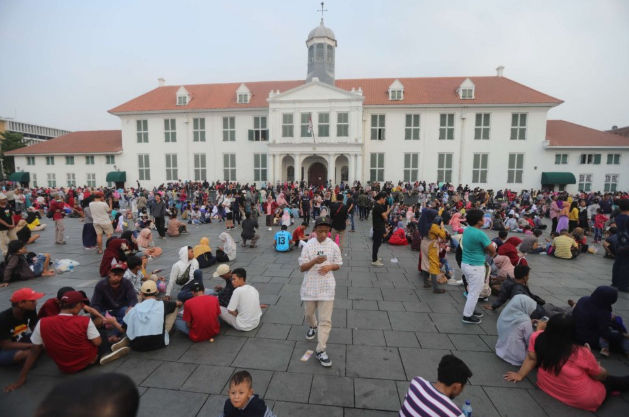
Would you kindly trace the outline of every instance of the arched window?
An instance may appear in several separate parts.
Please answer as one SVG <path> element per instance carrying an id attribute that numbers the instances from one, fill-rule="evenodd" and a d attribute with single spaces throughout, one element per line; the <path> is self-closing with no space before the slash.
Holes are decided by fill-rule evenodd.
<path id="1" fill-rule="evenodd" d="M 295 180 L 295 172 L 294 172 L 295 170 L 293 166 L 288 166 L 287 169 L 287 181 L 290 182 L 294 182 Z"/>
<path id="2" fill-rule="evenodd" d="M 349 174 L 348 166 L 346 165 L 341 167 L 341 181 L 346 182 L 348 182 L 348 172 Z"/>

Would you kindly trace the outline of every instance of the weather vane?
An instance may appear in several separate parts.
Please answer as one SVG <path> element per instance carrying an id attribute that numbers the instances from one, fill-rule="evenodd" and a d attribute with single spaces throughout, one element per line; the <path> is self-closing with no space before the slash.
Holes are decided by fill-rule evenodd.
<path id="1" fill-rule="evenodd" d="M 321 12 L 321 20 L 323 23 L 323 18 L 324 12 L 326 12 L 329 10 L 325 9 L 324 8 L 324 2 L 319 3 L 321 4 L 321 9 L 316 11 Z"/>

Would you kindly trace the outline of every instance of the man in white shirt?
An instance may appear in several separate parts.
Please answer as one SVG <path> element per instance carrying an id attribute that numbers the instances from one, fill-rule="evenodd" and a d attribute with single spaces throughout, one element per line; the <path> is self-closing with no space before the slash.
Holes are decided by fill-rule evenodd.
<path id="1" fill-rule="evenodd" d="M 333 364 L 326 353 L 326 346 L 331 328 L 331 321 L 335 292 L 335 279 L 332 271 L 338 270 L 342 264 L 342 257 L 338 245 L 328 237 L 331 226 L 331 221 L 329 217 L 323 216 L 316 219 L 315 224 L 316 239 L 310 239 L 303 248 L 299 259 L 300 271 L 305 272 L 300 292 L 301 299 L 304 305 L 306 319 L 310 326 L 306 334 L 306 340 L 313 340 L 318 333 L 318 343 L 316 349 L 316 356 L 322 366 L 329 367 Z"/>
<path id="2" fill-rule="evenodd" d="M 109 213 L 112 212 L 108 204 L 104 202 L 104 196 L 102 192 L 96 192 L 94 201 L 89 203 L 90 213 L 93 219 L 93 225 L 97 235 L 97 243 L 98 253 L 102 253 L 102 236 L 104 232 L 107 238 L 111 237 L 114 231 L 113 228 Z"/>
<path id="3" fill-rule="evenodd" d="M 229 303 L 227 307 L 220 306 L 221 312 L 220 316 L 223 321 L 239 331 L 249 331 L 255 329 L 259 324 L 262 313 L 260 303 L 258 290 L 246 283 L 246 271 L 242 268 L 237 268 L 232 271 L 232 282 L 234 290 Z"/>

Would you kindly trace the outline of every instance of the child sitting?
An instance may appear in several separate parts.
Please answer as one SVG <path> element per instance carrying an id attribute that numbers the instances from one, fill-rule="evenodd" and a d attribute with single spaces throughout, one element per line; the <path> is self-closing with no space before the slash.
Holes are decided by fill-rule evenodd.
<path id="1" fill-rule="evenodd" d="M 252 378 L 249 372 L 245 371 L 238 371 L 232 377 L 229 386 L 229 398 L 225 402 L 221 417 L 234 417 L 239 416 L 262 417 L 276 417 L 274 413 L 266 406 L 265 402 L 254 393 L 252 386 Z"/>

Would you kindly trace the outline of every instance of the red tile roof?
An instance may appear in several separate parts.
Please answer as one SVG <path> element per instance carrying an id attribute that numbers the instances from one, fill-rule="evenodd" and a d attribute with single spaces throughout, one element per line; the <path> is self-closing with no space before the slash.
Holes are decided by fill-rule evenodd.
<path id="1" fill-rule="evenodd" d="M 336 86 L 349 91 L 353 88 L 362 88 L 365 99 L 364 105 L 407 105 L 411 104 L 442 105 L 503 104 L 535 104 L 558 105 L 564 101 L 542 93 L 504 77 L 490 76 L 488 77 L 450 77 L 428 78 L 398 78 L 404 86 L 404 99 L 400 101 L 390 101 L 388 95 L 388 87 L 397 78 L 358 79 L 346 79 L 336 80 Z M 267 99 L 270 90 L 286 91 L 304 84 L 303 80 L 291 81 L 244 82 L 252 94 L 249 104 L 236 104 L 236 91 L 241 83 L 184 85 L 192 98 L 187 106 L 176 106 L 176 93 L 180 86 L 167 86 L 159 87 L 114 108 L 108 111 L 114 114 L 134 112 L 169 110 L 187 110 L 268 107 Z M 461 100 L 457 93 L 457 89 L 466 78 L 470 78 L 475 85 L 475 99 Z"/>
<path id="2" fill-rule="evenodd" d="M 629 147 L 629 138 L 598 130 L 562 120 L 547 120 L 546 138 L 549 142 L 549 146 L 568 146 L 579 147 L 583 146 L 598 147 Z"/>
<path id="3" fill-rule="evenodd" d="M 77 131 L 64 135 L 30 146 L 14 150 L 6 153 L 8 155 L 41 155 L 64 154 L 93 154 L 116 153 L 122 151 L 122 141 L 121 130 L 99 130 L 95 131 Z"/>
<path id="4" fill-rule="evenodd" d="M 616 128 L 616 129 L 607 130 L 606 132 L 627 137 L 629 137 L 629 126 L 625 126 L 625 127 Z"/>

